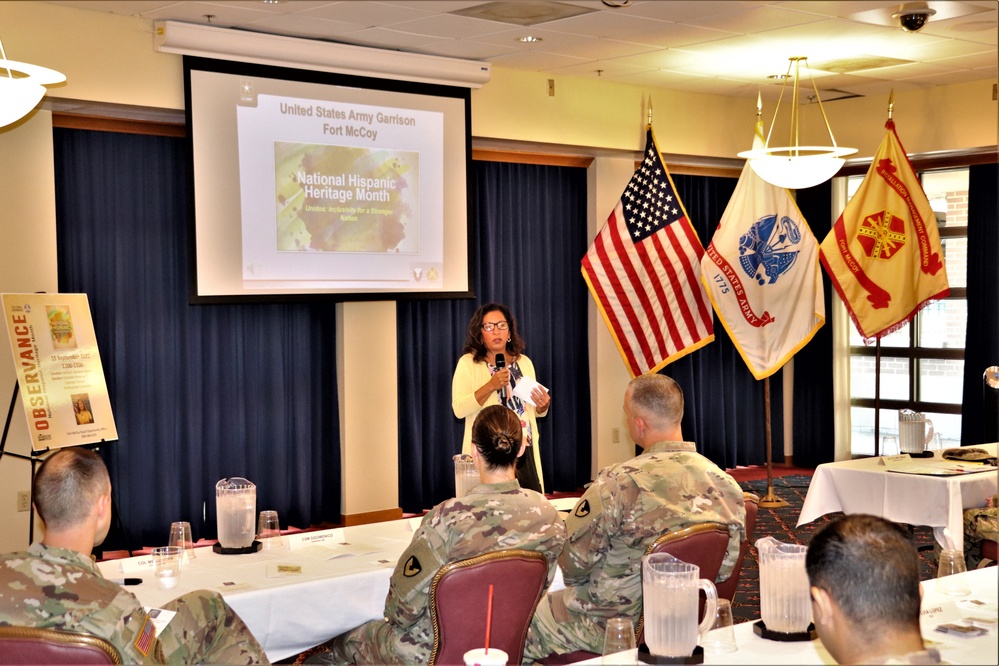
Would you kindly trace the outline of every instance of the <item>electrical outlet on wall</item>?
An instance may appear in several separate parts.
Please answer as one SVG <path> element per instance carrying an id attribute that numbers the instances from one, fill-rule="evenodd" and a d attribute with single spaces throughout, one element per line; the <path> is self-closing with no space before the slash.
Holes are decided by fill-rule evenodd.
<path id="1" fill-rule="evenodd" d="M 24 512 L 29 511 L 30 507 L 30 491 L 19 491 L 17 494 L 17 512 Z"/>

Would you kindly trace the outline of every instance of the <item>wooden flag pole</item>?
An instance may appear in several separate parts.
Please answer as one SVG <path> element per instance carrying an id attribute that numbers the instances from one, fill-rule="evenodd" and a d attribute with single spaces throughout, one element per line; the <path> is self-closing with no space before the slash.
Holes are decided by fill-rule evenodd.
<path id="1" fill-rule="evenodd" d="M 764 382 L 766 419 L 765 420 L 766 444 L 767 494 L 759 500 L 759 506 L 766 508 L 775 508 L 788 506 L 788 503 L 775 495 L 773 489 L 772 466 L 771 421 L 771 411 L 770 388 L 769 377 L 765 377 Z"/>

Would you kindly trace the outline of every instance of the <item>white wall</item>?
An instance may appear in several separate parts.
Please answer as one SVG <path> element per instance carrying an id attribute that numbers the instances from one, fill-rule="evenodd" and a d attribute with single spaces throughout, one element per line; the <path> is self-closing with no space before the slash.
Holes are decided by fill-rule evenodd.
<path id="1" fill-rule="evenodd" d="M 51 114 L 41 111 L 0 133 L 0 184 L 0 278 L 0 293 L 58 292 L 56 254 L 54 174 L 52 160 Z M 15 512 L 18 491 L 29 491 L 31 483 L 31 462 L 5 454 L 0 461 L 0 553 L 28 546 L 28 512 Z M 15 368 L 7 334 L 0 332 L 0 404 L 3 410 L 1 418 L 5 418 L 16 381 Z M 15 407 L 5 450 L 27 456 L 31 451 L 27 426 L 19 398 Z M 6 323 L 0 327 L 6 332 Z"/>

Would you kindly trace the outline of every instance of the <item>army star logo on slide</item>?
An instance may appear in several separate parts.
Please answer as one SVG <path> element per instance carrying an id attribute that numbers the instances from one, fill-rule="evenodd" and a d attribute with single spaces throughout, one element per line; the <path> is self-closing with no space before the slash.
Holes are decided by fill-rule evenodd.
<path id="1" fill-rule="evenodd" d="M 574 511 L 574 515 L 581 518 L 587 516 L 590 512 L 590 508 L 588 500 L 583 500 L 579 503 L 578 503 Z"/>
<path id="2" fill-rule="evenodd" d="M 414 577 L 422 571 L 422 567 L 415 555 L 409 558 L 404 566 L 403 575 L 406 577 Z"/>

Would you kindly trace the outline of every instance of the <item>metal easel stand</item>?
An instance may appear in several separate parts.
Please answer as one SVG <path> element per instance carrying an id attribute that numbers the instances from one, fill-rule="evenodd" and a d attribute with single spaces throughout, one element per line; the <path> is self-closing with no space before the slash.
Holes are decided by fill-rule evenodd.
<path id="1" fill-rule="evenodd" d="M 13 413 L 14 411 L 19 390 L 19 383 L 15 380 L 14 388 L 4 426 L 2 437 L 0 437 L 0 460 L 5 455 L 31 462 L 31 474 L 28 481 L 33 479 L 37 463 L 42 455 L 49 452 L 48 448 L 38 451 L 32 449 L 32 453 L 28 455 L 6 451 L 5 449 Z M 33 541 L 34 519 L 34 507 L 30 500 L 30 482 L 29 485 L 29 546 Z"/>

